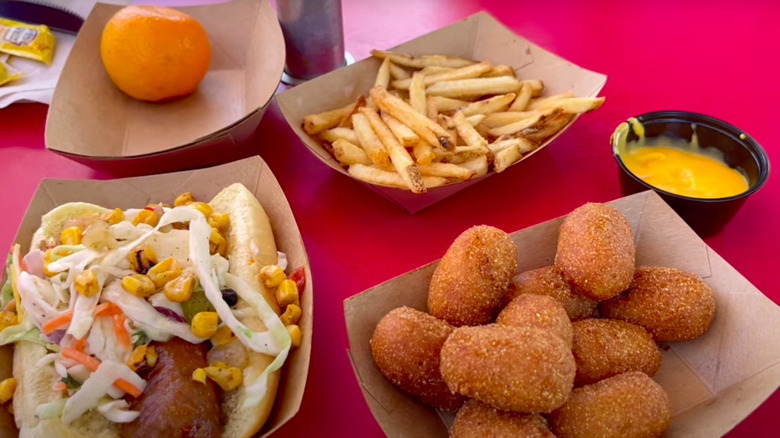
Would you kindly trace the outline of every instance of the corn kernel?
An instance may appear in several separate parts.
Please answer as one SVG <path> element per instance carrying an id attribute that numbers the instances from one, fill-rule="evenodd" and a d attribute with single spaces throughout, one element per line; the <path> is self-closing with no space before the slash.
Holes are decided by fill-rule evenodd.
<path id="1" fill-rule="evenodd" d="M 211 337 L 212 346 L 224 345 L 229 343 L 235 340 L 236 338 L 229 326 L 224 325 L 216 331 L 215 335 Z"/>
<path id="2" fill-rule="evenodd" d="M 212 255 L 218 253 L 224 257 L 226 257 L 227 251 L 227 243 L 223 236 L 219 232 L 216 228 L 212 228 L 212 232 L 210 236 L 209 241 L 210 252 Z"/>
<path id="3" fill-rule="evenodd" d="M 154 284 L 157 289 L 164 287 L 169 281 L 173 280 L 181 275 L 182 269 L 178 262 L 173 257 L 169 257 L 154 265 L 152 268 L 150 268 L 147 274 Z"/>
<path id="4" fill-rule="evenodd" d="M 57 274 L 51 272 L 48 270 L 48 266 L 52 261 L 52 255 L 53 249 L 50 248 L 45 251 L 44 260 L 43 271 L 45 276 L 47 277 L 51 277 L 56 275 Z"/>
<path id="5" fill-rule="evenodd" d="M 228 391 L 232 390 L 240 386 L 243 382 L 243 375 L 241 369 L 234 367 L 220 368 L 213 366 L 205 367 L 205 372 L 209 378 L 220 386 L 223 390 Z"/>
<path id="6" fill-rule="evenodd" d="M 63 245 L 78 245 L 81 243 L 83 231 L 80 227 L 74 226 L 63 229 L 60 236 L 60 240 Z"/>
<path id="7" fill-rule="evenodd" d="M 208 311 L 203 311 L 194 315 L 191 325 L 192 331 L 194 335 L 200 338 L 210 338 L 217 332 L 218 316 L 216 312 Z"/>
<path id="8" fill-rule="evenodd" d="M 130 263 L 133 270 L 139 273 L 146 274 L 150 268 L 158 262 L 156 254 L 152 248 L 148 246 L 140 248 L 137 248 L 128 254 L 127 258 Z"/>
<path id="9" fill-rule="evenodd" d="M 214 368 L 221 369 L 225 369 L 230 368 L 224 362 L 218 361 L 217 361 L 210 363 L 210 365 L 209 366 Z"/>
<path id="10" fill-rule="evenodd" d="M 147 348 L 146 355 L 146 359 L 147 365 L 151 366 L 149 367 L 154 367 L 157 361 L 158 357 L 158 355 L 154 346 L 150 346 Z"/>
<path id="11" fill-rule="evenodd" d="M 298 347 L 301 345 L 302 337 L 302 331 L 298 325 L 292 324 L 294 325 L 287 325 L 286 328 L 291 338 L 292 343 L 292 347 Z"/>
<path id="12" fill-rule="evenodd" d="M 147 224 L 153 227 L 157 226 L 159 219 L 158 215 L 154 211 L 143 209 L 135 216 L 132 223 L 135 227 L 141 223 Z"/>
<path id="13" fill-rule="evenodd" d="M 180 303 L 189 300 L 193 292 L 195 284 L 195 274 L 190 271 L 184 271 L 181 275 L 165 284 L 164 288 L 164 292 L 169 301 Z"/>
<path id="14" fill-rule="evenodd" d="M 300 318 L 302 311 L 299 305 L 293 304 L 289 304 L 285 309 L 285 310 L 280 317 L 280 319 L 284 325 L 296 324 Z"/>
<path id="15" fill-rule="evenodd" d="M 107 212 L 100 216 L 100 219 L 107 221 L 111 225 L 115 225 L 123 221 L 125 217 L 123 211 L 119 208 Z"/>
<path id="16" fill-rule="evenodd" d="M 121 283 L 122 287 L 128 292 L 136 296 L 143 298 L 147 298 L 156 292 L 156 288 L 153 282 L 148 276 L 141 274 L 133 274 L 122 278 Z"/>
<path id="17" fill-rule="evenodd" d="M 17 384 L 17 380 L 13 377 L 9 377 L 0 382 L 0 404 L 3 404 L 7 402 L 12 398 L 16 388 Z"/>
<path id="18" fill-rule="evenodd" d="M 284 272 L 278 265 L 267 265 L 260 269 L 260 279 L 266 287 L 273 288 L 278 286 L 287 278 Z"/>
<path id="19" fill-rule="evenodd" d="M 208 204 L 204 202 L 193 202 L 191 203 L 186 205 L 197 210 L 201 212 L 204 216 L 206 218 L 210 217 L 212 215 L 213 211 L 212 207 Z"/>
<path id="20" fill-rule="evenodd" d="M 18 318 L 15 312 L 9 311 L 2 311 L 0 314 L 0 331 L 1 331 L 8 327 L 18 324 Z"/>
<path id="21" fill-rule="evenodd" d="M 146 356 L 147 350 L 147 345 L 142 345 L 137 347 L 132 351 L 129 359 L 127 363 L 128 367 L 133 371 L 137 371 L 139 367 L 144 361 Z"/>
<path id="22" fill-rule="evenodd" d="M 281 282 L 281 283 L 277 289 L 275 297 L 279 306 L 282 307 L 288 306 L 290 304 L 294 304 L 300 306 L 299 296 L 296 283 L 292 280 L 288 279 Z"/>
<path id="23" fill-rule="evenodd" d="M 100 287 L 96 274 L 91 270 L 85 270 L 76 276 L 74 283 L 75 290 L 80 294 L 87 297 L 93 296 L 100 291 Z"/>
<path id="24" fill-rule="evenodd" d="M 224 213 L 215 212 L 208 217 L 208 222 L 212 227 L 217 229 L 220 233 L 225 234 L 228 232 L 230 225 L 230 219 L 228 215 Z"/>
<path id="25" fill-rule="evenodd" d="M 192 380 L 205 384 L 207 376 L 206 371 L 202 368 L 198 368 L 193 371 L 192 376 Z"/>
<path id="26" fill-rule="evenodd" d="M 174 206 L 181 206 L 186 205 L 192 202 L 194 202 L 194 198 L 192 194 L 189 192 L 185 192 L 176 197 L 176 198 L 174 202 Z"/>

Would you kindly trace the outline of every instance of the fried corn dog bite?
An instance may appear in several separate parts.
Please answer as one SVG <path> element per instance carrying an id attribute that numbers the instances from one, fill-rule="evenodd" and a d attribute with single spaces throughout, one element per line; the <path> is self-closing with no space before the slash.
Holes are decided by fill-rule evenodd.
<path id="1" fill-rule="evenodd" d="M 483 402 L 502 410 L 518 412 L 537 413 L 550 412 L 564 403 L 572 388 L 576 367 L 571 351 L 564 341 L 550 331 L 531 327 L 522 328 L 504 325 L 494 324 L 484 326 L 456 328 L 444 344 L 441 351 L 441 374 L 451 390 Z"/>
<path id="2" fill-rule="evenodd" d="M 384 376 L 403 391 L 434 407 L 455 412 L 466 398 L 451 392 L 442 378 L 440 370 L 440 351 L 444 342 L 454 329 L 448 323 L 425 313 L 408 307 L 400 307 L 391 311 L 379 321 L 370 340 L 371 351 L 376 365 Z"/>
<path id="3" fill-rule="evenodd" d="M 526 414 L 502 411 L 472 399 L 466 402 L 458 411 L 449 433 L 450 438 L 514 437 L 531 438 L 555 438 L 548 426 L 546 419 L 538 414 Z"/>
<path id="4" fill-rule="evenodd" d="M 562 271 L 567 281 L 581 290 L 583 294 L 595 300 L 600 301 L 614 297 L 628 288 L 635 268 L 635 247 L 632 229 L 622 214 L 609 205 L 596 203 L 588 203 L 572 211 L 563 221 L 560 228 L 555 263 Z"/>
<path id="5" fill-rule="evenodd" d="M 570 320 L 574 321 L 592 316 L 597 307 L 597 302 L 575 291 L 564 278 L 560 269 L 554 265 L 544 267 L 519 273 L 511 279 L 507 293 L 504 299 L 504 305 L 506 305 L 519 295 L 528 294 L 546 295 L 557 299 L 563 306 Z"/>
<path id="6" fill-rule="evenodd" d="M 631 371 L 641 371 L 651 377 L 655 375 L 661 364 L 662 355 L 651 335 L 643 327 L 619 320 L 607 319 L 584 319 L 573 323 L 573 344 L 572 351 L 577 367 L 577 373 L 575 379 L 575 386 L 590 384 L 609 377 Z"/>
<path id="7" fill-rule="evenodd" d="M 546 295 L 524 294 L 514 299 L 498 315 L 495 323 L 521 327 L 535 327 L 541 329 L 549 330 L 560 338 L 571 348 L 572 344 L 572 324 L 566 312 L 562 306 L 555 298 Z"/>
<path id="8" fill-rule="evenodd" d="M 633 280 L 625 293 L 611 300 L 599 304 L 603 316 L 627 321 L 644 327 L 657 342 L 677 342 L 695 339 L 705 333 L 709 328 L 715 316 L 716 306 L 715 296 L 711 288 L 696 274 L 667 267 L 641 267 L 636 270 Z"/>
<path id="9" fill-rule="evenodd" d="M 508 234 L 498 228 L 483 225 L 469 228 L 457 237 L 445 254 L 434 272 L 429 286 L 428 309 L 431 315 L 445 320 L 454 326 L 487 324 L 494 318 L 505 294 L 510 280 L 517 268 L 516 246 Z"/>
<path id="10" fill-rule="evenodd" d="M 662 387 L 642 372 L 631 372 L 614 376 L 593 384 L 574 389 L 566 403 L 550 415 L 550 427 L 558 438 L 642 438 L 659 437 L 671 424 L 671 407 L 668 396 Z"/>

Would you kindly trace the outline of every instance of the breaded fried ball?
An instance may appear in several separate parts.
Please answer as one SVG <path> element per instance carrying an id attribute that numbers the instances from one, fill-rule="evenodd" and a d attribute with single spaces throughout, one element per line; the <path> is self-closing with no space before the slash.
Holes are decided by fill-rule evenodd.
<path id="1" fill-rule="evenodd" d="M 442 378 L 440 371 L 440 351 L 444 342 L 454 329 L 449 324 L 426 313 L 407 307 L 400 307 L 391 311 L 379 321 L 370 340 L 371 351 L 376 365 L 384 376 L 403 391 L 434 407 L 454 412 L 466 398 L 451 392 Z"/>
<path id="2" fill-rule="evenodd" d="M 538 414 L 530 414 L 502 411 L 472 399 L 466 402 L 458 411 L 449 433 L 450 438 L 486 438 L 490 437 L 525 438 L 555 438 L 548 426 L 546 419 Z"/>
<path id="3" fill-rule="evenodd" d="M 651 377 L 658 371 L 662 360 L 662 355 L 651 335 L 643 327 L 623 321 L 611 319 L 585 319 L 572 323 L 574 337 L 572 351 L 577 367 L 577 373 L 575 379 L 575 386 L 590 384 L 609 377 L 631 371 L 641 371 Z"/>
<path id="4" fill-rule="evenodd" d="M 546 295 L 524 294 L 517 297 L 499 313 L 495 323 L 510 325 L 518 327 L 535 327 L 551 331 L 562 339 L 570 349 L 572 345 L 572 324 L 562 305 L 554 298 Z"/>
<path id="5" fill-rule="evenodd" d="M 505 306 L 516 297 L 523 294 L 533 294 L 550 296 L 558 300 L 563 306 L 571 321 L 592 317 L 597 306 L 597 302 L 573 290 L 569 284 L 564 278 L 560 269 L 554 265 L 523 272 L 513 277 L 510 282 L 507 294 L 504 299 Z"/>
<path id="6" fill-rule="evenodd" d="M 486 403 L 501 410 L 532 413 L 548 413 L 563 404 L 571 391 L 576 367 L 571 351 L 563 340 L 549 331 L 531 327 L 522 328 L 496 324 L 482 326 L 457 328 L 445 342 L 441 352 L 441 373 L 451 390 Z"/>
<path id="7" fill-rule="evenodd" d="M 662 267 L 640 267 L 636 271 L 629 289 L 623 294 L 611 300 L 600 303 L 600 309 L 603 316 L 627 321 L 644 327 L 657 342 L 675 342 L 692 340 L 704 334 L 710 326 L 715 316 L 716 303 L 713 291 L 698 275 L 672 268 Z"/>
<path id="8" fill-rule="evenodd" d="M 589 297 L 598 301 L 609 299 L 623 292 L 631 282 L 635 267 L 635 247 L 632 229 L 623 215 L 608 204 L 588 203 L 572 211 L 563 221 L 560 228 L 555 263 L 562 271 L 566 280 L 576 287 Z"/>
<path id="9" fill-rule="evenodd" d="M 516 247 L 508 234 L 494 227 L 482 225 L 473 227 L 465 231 L 456 238 L 436 268 L 430 283 L 428 301 L 428 310 L 431 315 L 445 320 L 454 326 L 487 324 L 493 320 L 505 294 L 510 280 L 517 268 Z"/>
<path id="10" fill-rule="evenodd" d="M 659 437 L 671 424 L 671 408 L 668 396 L 662 387 L 642 372 L 631 372 L 614 376 L 593 384 L 574 389 L 566 403 L 550 415 L 550 427 L 558 438 L 642 438 Z"/>

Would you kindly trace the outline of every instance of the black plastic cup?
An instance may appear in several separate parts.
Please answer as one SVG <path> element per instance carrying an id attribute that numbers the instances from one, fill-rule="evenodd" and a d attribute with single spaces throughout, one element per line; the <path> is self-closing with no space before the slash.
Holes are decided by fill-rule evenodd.
<path id="1" fill-rule="evenodd" d="M 705 237 L 717 234 L 733 217 L 749 196 L 759 190 L 766 182 L 769 176 L 770 166 L 766 153 L 754 139 L 734 126 L 723 121 L 697 113 L 678 111 L 659 111 L 639 115 L 636 119 L 643 125 L 646 138 L 663 136 L 691 141 L 694 131 L 693 124 L 700 144 L 702 148 L 714 147 L 722 152 L 724 160 L 727 165 L 740 171 L 748 178 L 749 190 L 731 197 L 710 199 L 682 196 L 662 190 L 650 185 L 631 173 L 621 160 L 615 134 L 611 139 L 613 154 L 618 165 L 621 188 L 623 196 L 649 189 L 656 191 L 700 236 Z M 626 143 L 636 142 L 638 138 L 630 124 Z"/>

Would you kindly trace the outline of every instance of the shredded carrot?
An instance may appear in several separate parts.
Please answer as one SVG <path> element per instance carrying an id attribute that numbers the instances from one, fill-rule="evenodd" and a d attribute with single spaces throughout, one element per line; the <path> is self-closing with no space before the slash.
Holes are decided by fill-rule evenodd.
<path id="1" fill-rule="evenodd" d="M 52 388 L 55 391 L 64 391 L 68 388 L 67 387 L 65 383 L 60 381 L 55 383 Z"/>
<path id="2" fill-rule="evenodd" d="M 88 367 L 93 371 L 97 370 L 100 364 L 100 360 L 71 348 L 61 348 L 61 355 L 65 358 L 74 360 Z M 141 396 L 142 390 L 131 383 L 123 379 L 119 379 L 114 382 L 114 386 L 124 391 L 134 397 Z"/>
<path id="3" fill-rule="evenodd" d="M 70 310 L 57 316 L 42 324 L 41 329 L 44 334 L 48 335 L 54 331 L 62 328 L 70 323 L 73 317 L 74 312 Z"/>
<path id="4" fill-rule="evenodd" d="M 123 314 L 117 314 L 113 316 L 114 325 L 114 329 L 119 343 L 123 348 L 130 349 L 131 347 L 131 340 L 130 335 L 126 329 L 124 325 L 126 318 Z"/>
<path id="5" fill-rule="evenodd" d="M 106 315 L 110 316 L 111 315 L 122 314 L 121 309 L 113 303 L 109 302 L 105 302 L 107 303 L 102 303 L 96 306 L 93 311 L 93 316 L 96 317 Z"/>
<path id="6" fill-rule="evenodd" d="M 9 312 L 14 310 L 16 306 L 16 302 L 14 300 L 10 300 L 12 301 L 9 301 L 3 310 L 5 311 L 9 311 Z"/>
<path id="7" fill-rule="evenodd" d="M 86 339 L 86 337 L 81 338 L 83 339 L 79 339 L 74 342 L 74 344 L 73 348 L 78 351 L 83 352 L 84 350 L 85 343 Z"/>

